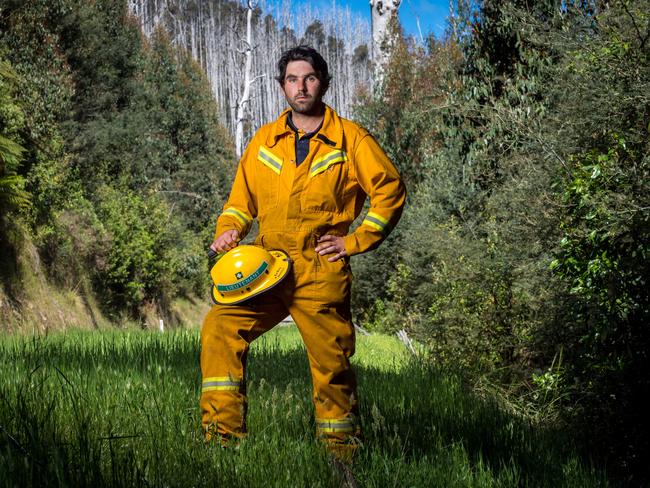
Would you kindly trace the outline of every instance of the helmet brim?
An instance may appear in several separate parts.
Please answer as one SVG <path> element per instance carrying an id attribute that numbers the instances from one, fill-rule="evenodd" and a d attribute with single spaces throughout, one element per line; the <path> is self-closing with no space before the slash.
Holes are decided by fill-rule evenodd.
<path id="1" fill-rule="evenodd" d="M 269 290 L 281 282 L 288 274 L 291 268 L 291 260 L 285 252 L 278 250 L 269 250 L 268 252 L 273 255 L 275 259 L 273 264 L 268 271 L 268 278 L 251 292 L 241 296 L 224 296 L 219 293 L 216 286 L 212 285 L 212 299 L 216 304 L 227 305 L 235 305 L 246 301 Z"/>

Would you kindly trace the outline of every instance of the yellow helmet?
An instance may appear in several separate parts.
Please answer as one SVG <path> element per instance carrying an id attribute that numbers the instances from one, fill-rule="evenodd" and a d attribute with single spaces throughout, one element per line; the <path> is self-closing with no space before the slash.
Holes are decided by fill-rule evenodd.
<path id="1" fill-rule="evenodd" d="M 275 250 L 269 251 L 257 246 L 249 245 L 240 245 L 225 253 L 213 266 L 210 272 L 213 283 L 212 298 L 217 304 L 236 304 L 241 302 L 270 289 L 287 276 L 291 266 L 291 260 L 283 251 Z"/>

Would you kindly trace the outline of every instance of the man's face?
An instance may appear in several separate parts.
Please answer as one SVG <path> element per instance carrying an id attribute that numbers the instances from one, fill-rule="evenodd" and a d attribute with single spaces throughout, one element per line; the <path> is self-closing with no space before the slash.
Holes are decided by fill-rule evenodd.
<path id="1" fill-rule="evenodd" d="M 324 93 L 321 82 L 318 78 L 314 69 L 311 64 L 306 61 L 299 60 L 288 62 L 282 87 L 286 100 L 295 113 L 310 115 L 319 109 L 321 100 Z"/>

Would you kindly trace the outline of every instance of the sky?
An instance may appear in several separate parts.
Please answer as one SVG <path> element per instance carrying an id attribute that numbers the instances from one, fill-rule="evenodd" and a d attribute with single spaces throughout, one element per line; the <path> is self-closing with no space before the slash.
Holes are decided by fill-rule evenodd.
<path id="1" fill-rule="evenodd" d="M 397 13 L 406 34 L 413 36 L 418 40 L 426 38 L 431 32 L 438 38 L 442 37 L 447 27 L 447 18 L 449 14 L 449 0 L 402 0 Z M 333 4 L 340 11 L 350 10 L 353 19 L 357 19 L 367 23 L 369 36 L 371 20 L 369 0 L 288 0 L 289 8 L 299 10 L 303 8 L 315 9 L 319 18 L 331 11 Z M 265 9 L 277 18 L 281 17 L 280 11 L 286 7 L 285 0 L 261 0 L 262 4 L 267 4 Z"/>
<path id="2" fill-rule="evenodd" d="M 421 30 L 421 35 L 425 37 L 430 33 L 434 33 L 437 37 L 441 37 L 447 26 L 447 19 L 449 12 L 449 0 L 403 0 L 398 10 L 400 21 L 406 32 L 419 38 Z M 350 3 L 369 3 L 356 0 Z"/>
<path id="3" fill-rule="evenodd" d="M 432 31 L 437 37 L 441 37 L 446 27 L 447 18 L 449 13 L 449 0 L 402 0 L 398 10 L 400 21 L 406 33 L 414 36 L 420 39 L 420 32 L 424 38 Z M 303 4 L 310 3 L 321 8 L 331 4 L 335 1 L 338 6 L 345 7 L 349 7 L 351 11 L 365 18 L 370 22 L 370 9 L 368 0 L 298 0 L 293 4 Z"/>

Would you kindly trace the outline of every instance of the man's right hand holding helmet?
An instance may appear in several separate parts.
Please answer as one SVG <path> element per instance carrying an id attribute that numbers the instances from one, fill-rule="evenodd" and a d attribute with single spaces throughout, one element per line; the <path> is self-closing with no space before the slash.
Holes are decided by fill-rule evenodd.
<path id="1" fill-rule="evenodd" d="M 210 249 L 219 253 L 227 252 L 237 246 L 239 242 L 239 231 L 235 229 L 231 229 L 224 232 L 216 238 L 212 244 L 210 245 Z"/>

